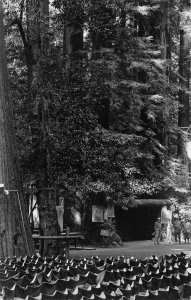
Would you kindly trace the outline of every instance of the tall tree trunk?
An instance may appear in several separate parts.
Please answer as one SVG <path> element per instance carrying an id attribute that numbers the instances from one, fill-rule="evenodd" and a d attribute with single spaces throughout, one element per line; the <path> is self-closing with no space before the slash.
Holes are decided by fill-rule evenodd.
<path id="1" fill-rule="evenodd" d="M 48 73 L 46 72 L 46 68 L 47 60 L 46 53 L 49 48 L 49 38 L 48 34 L 49 24 L 49 0 L 27 0 L 26 6 L 27 16 L 27 33 L 28 41 L 30 42 L 34 57 L 35 61 L 35 65 L 33 67 L 33 73 L 32 78 L 35 78 L 34 88 L 36 92 L 36 101 L 38 102 L 39 122 L 39 128 L 41 139 L 41 143 L 40 148 L 43 149 L 44 165 L 45 167 L 43 171 L 44 176 L 42 185 L 46 186 L 50 185 L 50 155 L 48 139 L 48 127 L 49 123 L 48 112 L 49 100 L 47 96 L 45 91 L 48 80 Z"/>
<path id="2" fill-rule="evenodd" d="M 104 48 L 112 48 L 112 45 L 111 40 L 109 36 L 109 32 L 108 27 L 106 31 L 105 29 L 110 21 L 110 23 L 114 22 L 116 16 L 114 14 L 112 8 L 108 7 L 107 6 L 103 1 L 98 1 L 97 3 L 93 3 L 92 6 L 92 11 L 94 15 L 93 14 L 92 21 L 90 18 L 90 31 L 92 42 L 92 58 L 95 62 L 96 65 L 96 60 L 98 60 L 103 59 L 103 63 L 104 62 L 104 58 L 103 58 L 101 49 Z M 97 109 L 98 121 L 101 126 L 106 129 L 109 129 L 110 125 L 110 95 L 108 90 L 107 90 L 101 100 L 98 104 Z M 100 87 L 103 83 L 102 88 L 107 88 L 104 85 L 103 78 L 100 77 Z M 95 18 L 99 25 L 98 28 L 94 27 L 94 16 Z M 109 22 L 107 21 L 109 18 Z M 107 30 L 107 35 L 106 33 Z"/>
<path id="3" fill-rule="evenodd" d="M 32 47 L 30 42 L 29 27 L 30 22 L 29 21 L 29 16 L 30 12 L 29 7 L 29 1 L 30 0 L 26 1 L 26 7 L 25 7 L 24 2 L 23 0 L 20 3 L 20 13 L 11 23 L 12 27 L 13 25 L 17 25 L 20 33 L 21 38 L 23 43 L 25 56 L 26 61 L 27 73 L 27 83 L 29 103 L 28 104 L 32 103 L 31 102 L 31 98 L 30 95 L 31 91 L 31 87 L 33 79 L 33 67 L 35 63 L 35 61 Z M 26 24 L 27 30 L 25 30 L 25 26 L 23 24 L 23 17 L 25 8 L 27 9 L 26 10 Z"/>
<path id="4" fill-rule="evenodd" d="M 190 125 L 189 118 L 189 97 L 188 93 L 190 76 L 190 63 L 189 58 L 190 44 L 190 40 L 188 34 L 187 35 L 185 31 L 183 26 L 180 30 L 180 44 L 179 65 L 180 82 L 179 99 L 179 103 L 180 105 L 179 110 L 178 121 L 178 125 L 181 129 L 186 130 L 189 126 Z M 178 140 L 178 157 L 183 161 L 186 163 L 187 159 L 186 160 L 186 155 L 183 136 L 179 133 Z M 186 11 L 184 12 L 190 11 L 190 5 L 189 1 L 185 0 L 182 0 L 182 12 Z"/>
<path id="5" fill-rule="evenodd" d="M 81 16 L 77 14 L 76 15 L 72 17 L 70 16 L 65 18 L 64 22 L 63 43 L 63 51 L 65 63 L 64 72 L 65 70 L 65 75 L 68 76 L 71 69 L 74 69 L 74 74 L 76 70 L 77 67 L 79 69 L 81 65 L 82 59 L 81 51 L 83 50 L 83 21 L 82 16 Z"/>
<path id="6" fill-rule="evenodd" d="M 56 200 L 54 196 L 54 189 L 50 188 L 52 184 L 51 179 L 51 164 L 50 160 L 49 137 L 49 95 L 47 95 L 47 83 L 49 80 L 49 74 L 47 70 L 48 61 L 49 39 L 49 0 L 27 0 L 28 10 L 28 35 L 33 51 L 35 59 L 34 74 L 36 81 L 36 86 L 34 86 L 36 93 L 36 100 L 38 103 L 38 117 L 40 141 L 39 150 L 42 154 L 43 160 L 42 178 L 38 184 L 39 192 L 37 196 L 40 221 L 40 235 L 56 235 L 60 234 L 60 230 L 57 218 L 56 205 Z M 60 242 L 51 242 L 51 248 L 47 241 L 43 241 L 42 244 L 42 254 L 47 256 L 48 255 L 58 254 L 60 250 L 59 247 Z"/>
<path id="7" fill-rule="evenodd" d="M 160 43 L 161 49 L 161 58 L 166 61 L 171 59 L 171 33 L 169 16 L 170 8 L 170 3 L 165 1 L 161 3 L 161 42 L 160 40 L 161 44 Z M 169 140 L 168 132 L 168 128 L 167 124 L 164 124 L 161 134 L 161 142 L 162 144 L 165 148 L 165 158 L 167 158 L 168 152 L 168 138 Z M 164 67 L 164 81 L 169 83 L 170 81 L 171 71 L 169 66 Z"/>
<path id="8" fill-rule="evenodd" d="M 17 154 L 13 122 L 12 104 L 9 95 L 9 89 L 6 57 L 5 52 L 4 35 L 3 20 L 2 1 L 0 1 L 0 40 L 1 44 L 0 51 L 0 183 L 4 185 L 6 189 L 10 190 L 9 194 L 5 195 L 1 190 L 0 195 L 0 257 L 6 257 L 8 256 L 32 254 L 34 251 L 32 236 L 27 216 L 27 212 L 23 197 L 21 181 L 17 160 Z"/>
<path id="9" fill-rule="evenodd" d="M 49 79 L 48 77 L 49 75 L 46 69 L 47 58 L 46 55 L 47 51 L 49 48 L 49 37 L 48 33 L 49 27 L 49 0 L 39 0 L 39 38 L 40 42 L 39 49 L 39 59 L 37 63 L 38 74 L 39 90 L 41 113 L 41 129 L 42 141 L 45 154 L 45 174 L 44 183 L 47 187 L 51 185 L 50 164 L 50 159 L 49 138 L 48 134 L 49 128 L 49 102 L 50 100 L 44 92 L 43 90 L 46 90 L 46 85 Z"/>

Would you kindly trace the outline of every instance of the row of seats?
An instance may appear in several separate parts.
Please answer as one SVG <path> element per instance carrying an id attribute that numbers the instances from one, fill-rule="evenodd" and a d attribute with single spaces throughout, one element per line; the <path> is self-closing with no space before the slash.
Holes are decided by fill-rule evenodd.
<path id="1" fill-rule="evenodd" d="M 18 300 L 22 299 L 27 300 L 44 300 L 48 299 L 53 300 L 86 300 L 90 299 L 123 300 L 155 300 L 153 299 L 162 300 L 191 299 L 191 275 L 190 270 L 191 262 L 191 258 L 183 253 L 158 257 L 154 255 L 148 258 L 142 259 L 119 257 L 111 257 L 104 259 L 97 257 L 77 259 L 68 259 L 63 256 L 44 258 L 36 256 L 22 258 L 18 257 L 9 258 L 0 261 L 0 290 L 2 299 L 9 300 L 13 299 Z"/>

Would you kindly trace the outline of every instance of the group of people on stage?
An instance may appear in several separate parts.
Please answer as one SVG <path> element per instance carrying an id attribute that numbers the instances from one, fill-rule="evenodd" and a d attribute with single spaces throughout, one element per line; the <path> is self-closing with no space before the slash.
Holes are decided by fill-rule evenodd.
<path id="1" fill-rule="evenodd" d="M 158 244 L 161 242 L 165 242 L 166 244 L 170 244 L 174 242 L 177 243 L 179 242 L 180 245 L 181 241 L 181 237 L 183 236 L 185 244 L 190 242 L 191 234 L 191 224 L 190 220 L 186 217 L 183 221 L 180 217 L 175 218 L 164 223 L 161 222 L 161 218 L 159 217 L 156 221 L 154 225 L 154 244 Z"/>

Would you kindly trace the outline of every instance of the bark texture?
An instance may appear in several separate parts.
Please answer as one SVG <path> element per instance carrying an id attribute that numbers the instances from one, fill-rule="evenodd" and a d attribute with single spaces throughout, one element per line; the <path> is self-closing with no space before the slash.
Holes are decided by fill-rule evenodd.
<path id="1" fill-rule="evenodd" d="M 49 46 L 49 0 L 27 0 L 28 18 L 28 24 L 27 26 L 29 39 L 33 50 L 35 60 L 35 64 L 33 68 L 33 76 L 37 82 L 37 90 L 36 99 L 38 103 L 38 112 L 39 132 L 41 143 L 41 152 L 44 162 L 41 179 L 38 184 L 39 192 L 37 196 L 40 221 L 40 234 L 45 236 L 60 235 L 60 229 L 57 218 L 56 205 L 56 201 L 54 195 L 54 189 L 49 188 L 51 185 L 51 160 L 49 138 L 49 104 L 51 100 L 46 92 L 47 86 L 47 82 L 49 81 L 48 60 L 47 61 Z M 59 241 L 45 241 L 47 240 L 41 242 L 41 246 L 40 251 L 43 256 L 50 256 L 60 253 L 61 245 Z"/>
<path id="2" fill-rule="evenodd" d="M 57 213 L 55 208 L 55 204 L 56 202 L 54 189 L 48 188 L 46 189 L 39 190 L 37 197 L 38 199 L 39 212 L 40 222 L 40 235 L 49 236 L 56 235 L 60 235 L 60 229 L 57 218 Z M 63 254 L 62 245 L 61 241 L 57 240 L 56 242 L 55 240 L 49 241 L 45 240 L 41 242 L 41 245 L 40 252 L 42 256 L 50 256 L 54 255 Z"/>
<path id="3" fill-rule="evenodd" d="M 83 21 L 81 17 L 77 14 L 74 18 L 66 17 L 64 21 L 63 40 L 63 52 L 65 64 L 64 69 L 65 74 L 66 76 L 70 75 L 68 73 L 71 68 L 75 69 L 74 72 L 75 74 L 75 70 L 78 68 L 80 69 L 82 66 L 82 55 L 79 51 L 83 51 Z"/>
<path id="4" fill-rule="evenodd" d="M 18 165 L 16 145 L 14 131 L 11 99 L 9 97 L 9 89 L 6 57 L 5 53 L 4 32 L 3 21 L 2 0 L 0 2 L 0 41 L 1 45 L 0 50 L 0 183 L 5 185 L 6 189 L 10 190 L 10 194 L 6 195 L 0 190 L 0 257 L 19 255 L 23 256 L 27 254 L 31 255 L 34 251 L 32 236 L 27 216 L 27 212 L 22 191 L 21 178 Z"/>
<path id="5" fill-rule="evenodd" d="M 162 9 L 161 14 L 161 21 L 160 36 L 161 56 L 162 60 L 169 61 L 171 60 L 171 36 L 170 19 L 170 15 L 169 17 L 170 11 L 170 3 L 166 1 L 164 1 L 161 5 Z M 168 153 L 169 135 L 168 128 L 168 124 L 164 123 L 161 129 L 161 142 L 162 144 L 165 148 L 164 152 L 165 156 L 165 160 L 166 160 Z M 171 79 L 171 70 L 167 63 L 163 73 L 164 75 L 164 82 L 168 82 L 169 83 Z"/>
<path id="6" fill-rule="evenodd" d="M 188 90 L 190 85 L 189 80 L 190 82 L 190 60 L 189 56 L 190 48 L 190 40 L 189 36 L 185 31 L 183 26 L 180 30 L 180 46 L 179 65 L 180 83 L 179 100 L 180 108 L 179 106 L 178 126 L 185 130 L 189 127 L 190 123 L 189 116 L 189 97 Z M 184 144 L 184 140 L 182 136 L 183 135 L 179 135 L 178 144 L 178 157 L 187 163 L 186 153 Z M 190 11 L 190 5 L 189 1 L 185 0 L 182 0 L 182 12 Z"/>

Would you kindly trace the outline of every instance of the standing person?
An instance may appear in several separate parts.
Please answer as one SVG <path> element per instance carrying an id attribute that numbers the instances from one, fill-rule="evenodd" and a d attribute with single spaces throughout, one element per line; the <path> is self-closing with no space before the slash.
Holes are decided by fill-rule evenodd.
<path id="1" fill-rule="evenodd" d="M 56 207 L 58 222 L 62 233 L 63 229 L 63 223 L 64 207 L 64 192 L 65 191 L 61 190 L 59 192 L 59 199 L 58 199 L 59 201 L 58 205 Z"/>
<path id="2" fill-rule="evenodd" d="M 158 218 L 154 225 L 155 236 L 154 237 L 154 242 L 155 246 L 157 244 L 159 244 L 159 242 L 161 234 L 161 220 L 162 219 Z"/>
<path id="3" fill-rule="evenodd" d="M 161 241 L 166 241 L 166 224 L 162 223 L 161 224 L 161 234 L 160 232 L 161 238 L 160 237 Z"/>
<path id="4" fill-rule="evenodd" d="M 183 232 L 185 243 L 185 245 L 187 240 L 188 244 L 189 244 L 190 235 L 191 231 L 191 224 L 188 219 L 185 219 L 185 222 L 183 224 Z"/>
<path id="5" fill-rule="evenodd" d="M 173 226 L 174 228 L 174 232 L 175 240 L 176 244 L 178 241 L 180 245 L 181 243 L 181 232 L 183 228 L 183 224 L 181 218 L 177 219 L 175 219 Z"/>
<path id="6" fill-rule="evenodd" d="M 166 242 L 166 244 L 171 244 L 172 242 L 172 232 L 173 226 L 170 220 L 169 219 L 167 226 Z"/>

